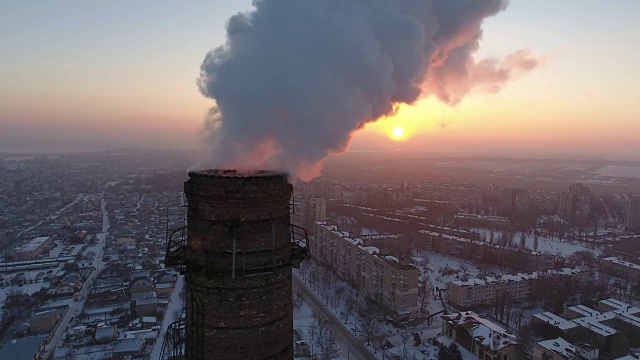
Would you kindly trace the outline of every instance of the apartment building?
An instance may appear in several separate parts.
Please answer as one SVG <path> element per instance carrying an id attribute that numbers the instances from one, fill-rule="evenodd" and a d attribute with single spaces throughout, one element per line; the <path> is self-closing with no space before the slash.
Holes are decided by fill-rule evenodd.
<path id="1" fill-rule="evenodd" d="M 600 267 L 600 271 L 608 274 L 627 279 L 631 281 L 635 282 L 639 281 L 640 277 L 640 265 L 620 260 L 615 257 L 609 257 L 605 258 L 601 258 L 599 262 Z"/>
<path id="2" fill-rule="evenodd" d="M 564 268 L 556 271 L 552 270 L 542 272 L 520 273 L 508 275 L 496 276 L 491 276 L 484 278 L 474 278 L 463 281 L 453 281 L 448 284 L 448 300 L 452 305 L 461 310 L 465 310 L 475 306 L 484 305 L 494 306 L 499 296 L 505 296 L 508 303 L 515 303 L 525 301 L 529 299 L 536 280 L 543 277 L 570 277 L 572 281 L 581 285 L 585 284 L 593 277 L 593 273 L 583 268 Z"/>
<path id="3" fill-rule="evenodd" d="M 443 316 L 442 332 L 443 336 L 439 337 L 436 341 L 444 345 L 448 345 L 452 341 L 456 343 L 462 348 L 475 356 L 478 360 L 517 360 L 524 359 L 524 351 L 521 343 L 517 341 L 516 336 L 490 321 L 473 312 L 462 312 Z M 463 358 L 468 358 L 463 355 Z"/>
<path id="4" fill-rule="evenodd" d="M 494 264 L 509 267 L 516 270 L 533 271 L 538 271 L 552 269 L 556 260 L 555 256 L 532 251 L 514 248 L 509 248 L 488 242 L 480 241 L 464 235 L 454 234 L 437 229 L 432 229 L 428 230 L 419 230 L 416 234 L 416 243 L 434 251 L 458 257 L 470 259 L 485 263 Z"/>
<path id="5" fill-rule="evenodd" d="M 348 232 L 340 231 L 336 227 L 322 222 L 317 222 L 315 231 L 314 240 L 310 242 L 310 254 L 325 264 L 341 277 L 352 284 L 361 291 L 363 295 L 387 310 L 397 319 L 411 319 L 416 317 L 418 310 L 418 282 L 419 270 L 408 263 L 408 260 L 385 254 L 378 247 L 370 245 L 363 239 L 351 237 Z"/>

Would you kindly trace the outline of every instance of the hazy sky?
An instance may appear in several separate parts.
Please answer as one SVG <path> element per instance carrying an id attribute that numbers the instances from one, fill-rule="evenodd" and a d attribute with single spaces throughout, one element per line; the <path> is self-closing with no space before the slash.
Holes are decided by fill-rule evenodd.
<path id="1" fill-rule="evenodd" d="M 185 2 L 177 1 L 4 1 L 0 7 L 0 152 L 37 147 L 112 147 L 136 144 L 143 146 L 194 146 L 204 115 L 214 103 L 200 94 L 195 83 L 204 54 L 225 41 L 225 22 L 232 14 L 252 8 L 250 0 L 217 0 Z M 472 94 L 455 107 L 445 106 L 432 99 L 424 99 L 411 108 L 402 108 L 396 117 L 369 126 L 353 138 L 352 149 L 421 149 L 433 151 L 546 155 L 561 152 L 573 154 L 599 154 L 612 158 L 640 158 L 640 105 L 637 100 L 640 93 L 638 66 L 640 59 L 640 0 L 620 0 L 613 3 L 599 0 L 515 0 L 507 10 L 486 21 L 479 57 L 501 57 L 522 48 L 530 49 L 544 63 L 534 71 L 511 82 L 498 94 Z M 401 141 L 390 140 L 389 132 L 397 126 L 405 128 L 406 137 Z"/>

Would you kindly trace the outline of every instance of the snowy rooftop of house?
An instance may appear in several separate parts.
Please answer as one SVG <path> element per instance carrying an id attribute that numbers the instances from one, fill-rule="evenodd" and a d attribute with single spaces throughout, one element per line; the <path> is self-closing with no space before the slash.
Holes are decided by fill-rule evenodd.
<path id="1" fill-rule="evenodd" d="M 565 319 L 561 317 L 550 312 L 542 312 L 544 313 L 534 314 L 533 317 L 545 322 L 562 330 L 567 330 L 579 327 L 578 324 L 570 320 Z"/>
<path id="2" fill-rule="evenodd" d="M 489 347 L 493 350 L 498 350 L 510 345 L 517 344 L 516 336 L 506 331 L 501 327 L 473 312 L 463 312 L 449 315 L 443 315 L 442 318 L 450 324 L 463 327 L 469 332 L 471 336 L 485 346 Z"/>
<path id="3" fill-rule="evenodd" d="M 616 257 L 606 257 L 608 258 L 604 258 L 601 260 L 605 261 L 622 265 L 628 267 L 638 270 L 640 270 L 640 265 L 632 263 L 617 259 Z"/>
<path id="4" fill-rule="evenodd" d="M 566 358 L 570 358 L 574 356 L 575 352 L 575 346 L 570 343 L 561 337 L 556 338 L 558 339 L 553 339 L 541 341 L 538 342 L 539 345 L 545 349 L 560 355 Z"/>
<path id="5" fill-rule="evenodd" d="M 101 327 L 97 327 L 96 330 L 95 335 L 95 339 L 102 339 L 109 338 L 114 336 L 115 328 L 114 326 L 105 326 Z"/>

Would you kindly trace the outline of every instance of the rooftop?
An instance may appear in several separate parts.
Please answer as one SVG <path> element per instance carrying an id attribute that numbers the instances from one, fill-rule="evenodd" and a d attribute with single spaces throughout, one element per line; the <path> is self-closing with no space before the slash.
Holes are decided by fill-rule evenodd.
<path id="1" fill-rule="evenodd" d="M 4 344 L 0 349 L 0 359 L 7 360 L 31 360 L 38 351 L 39 348 L 45 339 L 45 336 L 31 336 L 33 337 L 28 337 L 12 340 Z"/>
<path id="2" fill-rule="evenodd" d="M 501 327 L 473 312 L 464 312 L 462 313 L 456 313 L 449 315 L 443 315 L 442 318 L 450 324 L 464 327 L 474 339 L 483 345 L 489 347 L 493 350 L 498 350 L 510 345 L 519 344 L 515 336 Z"/>
<path id="3" fill-rule="evenodd" d="M 536 343 L 545 349 L 560 355 L 566 358 L 570 358 L 574 356 L 575 350 L 575 346 L 570 343 L 561 337 L 556 338 L 558 339 L 553 339 L 541 341 Z"/>
<path id="4" fill-rule="evenodd" d="M 640 270 L 640 265 L 632 263 L 617 259 L 616 257 L 609 257 L 605 258 L 602 258 L 601 260 L 625 266 L 636 270 Z"/>

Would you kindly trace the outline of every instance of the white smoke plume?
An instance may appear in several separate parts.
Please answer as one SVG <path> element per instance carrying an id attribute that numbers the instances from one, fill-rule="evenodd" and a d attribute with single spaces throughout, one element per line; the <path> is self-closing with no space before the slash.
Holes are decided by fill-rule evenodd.
<path id="1" fill-rule="evenodd" d="M 236 14 L 227 21 L 227 42 L 207 54 L 202 64 L 198 84 L 202 94 L 216 101 L 205 123 L 204 137 L 212 148 L 212 157 L 208 165 L 223 167 L 280 169 L 307 180 L 318 175 L 323 161 L 328 155 L 345 151 L 353 133 L 367 123 L 392 114 L 399 103 L 412 104 L 421 97 L 433 95 L 450 104 L 455 104 L 473 89 L 496 92 L 513 76 L 529 71 L 537 66 L 537 62 L 527 51 L 518 51 L 503 60 L 475 60 L 474 55 L 478 49 L 483 20 L 507 8 L 507 0 L 255 0 L 253 12 Z"/>

